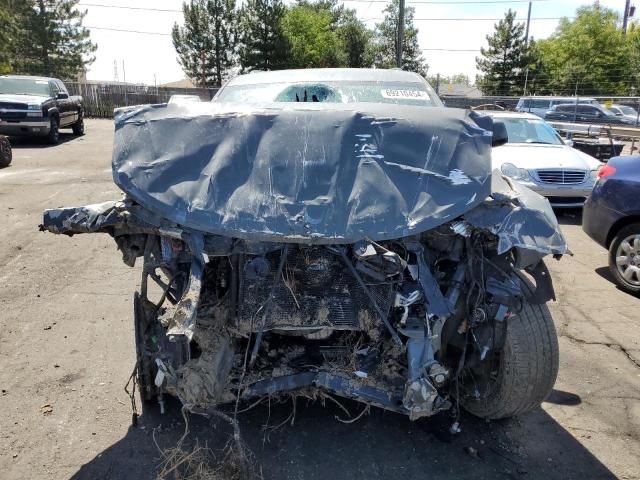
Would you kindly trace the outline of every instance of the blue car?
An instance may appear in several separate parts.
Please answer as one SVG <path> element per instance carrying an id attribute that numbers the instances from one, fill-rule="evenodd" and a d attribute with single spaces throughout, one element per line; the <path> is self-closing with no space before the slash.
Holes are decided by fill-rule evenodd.
<path id="1" fill-rule="evenodd" d="M 609 268 L 617 284 L 625 291 L 635 294 L 640 294 L 640 155 L 615 157 L 599 170 L 596 183 L 590 196 L 584 204 L 582 229 L 595 241 L 609 250 Z"/>

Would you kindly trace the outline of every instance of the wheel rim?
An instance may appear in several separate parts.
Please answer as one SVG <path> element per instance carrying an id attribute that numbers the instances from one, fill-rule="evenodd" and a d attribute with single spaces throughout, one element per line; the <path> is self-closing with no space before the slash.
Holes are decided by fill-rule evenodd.
<path id="1" fill-rule="evenodd" d="M 640 286 L 640 233 L 630 235 L 621 241 L 616 252 L 616 266 L 619 274 L 624 281 L 630 285 L 635 286 Z"/>

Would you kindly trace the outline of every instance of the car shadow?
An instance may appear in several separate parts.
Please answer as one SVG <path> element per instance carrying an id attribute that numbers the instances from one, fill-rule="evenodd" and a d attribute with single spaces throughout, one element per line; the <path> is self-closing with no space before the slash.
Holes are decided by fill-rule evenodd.
<path id="1" fill-rule="evenodd" d="M 9 137 L 12 149 L 31 148 L 52 148 L 71 141 L 82 138 L 82 136 L 78 136 L 69 131 L 59 131 L 59 144 L 48 144 L 46 137 L 33 136 L 25 137 Z"/>
<path id="2" fill-rule="evenodd" d="M 299 398 L 294 409 L 292 401 L 260 405 L 239 416 L 242 437 L 255 457 L 256 470 L 266 479 L 276 479 L 335 480 L 359 478 L 382 479 L 402 478 L 407 479 L 441 478 L 482 480 L 488 479 L 544 478 L 549 479 L 607 479 L 616 477 L 571 434 L 541 409 L 507 421 L 487 422 L 463 413 L 461 419 L 462 432 L 452 436 L 449 430 L 452 420 L 448 413 L 413 422 L 406 417 L 375 408 L 351 425 L 336 420 L 347 417 L 343 409 L 329 400 L 313 402 Z M 128 479 L 156 479 L 161 455 L 159 449 L 173 448 L 185 431 L 179 409 L 162 416 L 148 412 L 141 416 L 137 427 L 130 427 L 125 436 L 79 469 L 71 478 L 75 480 Z M 231 434 L 229 425 L 220 421 L 209 421 L 199 416 L 190 416 L 188 437 L 184 444 L 206 446 L 220 455 Z M 578 405 L 580 398 L 567 392 L 555 392 L 550 400 L 565 405 Z M 341 399 L 340 403 L 355 415 L 363 409 L 359 404 Z"/>
<path id="3" fill-rule="evenodd" d="M 618 290 L 622 292 L 635 298 L 640 298 L 640 294 L 635 294 L 627 292 L 619 287 L 611 273 L 608 267 L 604 266 L 603 267 L 599 267 L 595 269 L 595 273 L 599 275 L 602 278 L 613 284 Z"/>
<path id="4" fill-rule="evenodd" d="M 582 208 L 554 208 L 554 212 L 558 221 L 560 225 L 582 225 Z"/>

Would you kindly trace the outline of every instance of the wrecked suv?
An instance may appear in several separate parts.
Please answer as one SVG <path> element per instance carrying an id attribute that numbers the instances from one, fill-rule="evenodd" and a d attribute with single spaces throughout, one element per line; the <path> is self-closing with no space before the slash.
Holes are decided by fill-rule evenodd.
<path id="1" fill-rule="evenodd" d="M 536 408 L 554 386 L 558 365 L 558 347 L 554 324 L 544 303 L 555 297 L 544 256 L 561 256 L 568 250 L 548 201 L 490 169 L 491 146 L 505 141 L 504 126 L 464 110 L 446 109 L 422 77 L 403 71 L 335 69 L 254 73 L 236 78 L 223 87 L 212 103 L 137 106 L 116 112 L 112 178 L 125 194 L 122 200 L 81 207 L 45 210 L 42 229 L 58 234 L 107 233 L 113 237 L 127 265 L 142 262 L 141 290 L 135 293 L 136 376 L 144 401 L 164 403 L 166 395 L 177 396 L 191 411 L 208 411 L 219 405 L 296 391 L 325 392 L 417 418 L 460 407 L 478 416 L 491 419 L 507 417 Z"/>

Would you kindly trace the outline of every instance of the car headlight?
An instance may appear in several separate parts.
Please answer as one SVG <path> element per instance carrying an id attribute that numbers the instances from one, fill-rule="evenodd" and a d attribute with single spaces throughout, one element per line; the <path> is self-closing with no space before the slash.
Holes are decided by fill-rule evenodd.
<path id="1" fill-rule="evenodd" d="M 528 170 L 521 168 L 519 168 L 514 165 L 510 163 L 505 163 L 501 165 L 501 172 L 506 176 L 519 181 L 526 181 L 530 180 L 530 176 Z"/>
<path id="2" fill-rule="evenodd" d="M 590 179 L 593 183 L 594 182 L 597 180 L 598 176 L 598 172 L 602 169 L 604 165 L 600 165 L 595 169 L 590 171 Z"/>
<path id="3" fill-rule="evenodd" d="M 28 104 L 28 110 L 40 110 L 41 108 L 42 107 L 38 104 Z"/>

